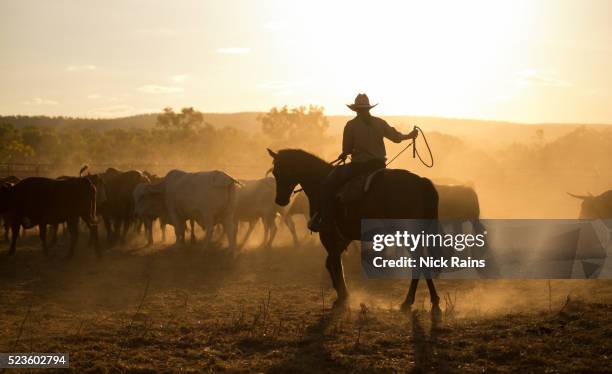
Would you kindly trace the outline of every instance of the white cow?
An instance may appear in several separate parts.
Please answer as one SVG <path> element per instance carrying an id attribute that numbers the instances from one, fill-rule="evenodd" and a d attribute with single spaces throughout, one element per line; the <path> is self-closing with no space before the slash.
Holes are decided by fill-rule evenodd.
<path id="1" fill-rule="evenodd" d="M 258 221 L 261 219 L 264 226 L 264 238 L 261 247 L 270 247 L 271 246 L 277 232 L 276 217 L 281 213 L 283 208 L 279 206 L 275 203 L 275 179 L 270 177 L 254 180 L 240 180 L 243 186 L 237 189 L 237 200 L 234 218 L 236 223 L 243 222 L 248 222 L 249 226 L 248 230 L 240 246 L 244 246 Z"/>
<path id="2" fill-rule="evenodd" d="M 230 249 L 236 249 L 236 230 L 234 220 L 234 215 L 236 200 L 236 186 L 239 182 L 222 171 L 216 171 L 189 173 L 178 170 L 171 170 L 164 179 L 164 191 L 166 208 L 168 213 L 168 222 L 174 226 L 177 242 L 185 242 L 185 221 L 193 219 L 206 231 L 204 248 L 210 245 L 215 224 L 220 223 L 223 227 L 228 239 Z"/>

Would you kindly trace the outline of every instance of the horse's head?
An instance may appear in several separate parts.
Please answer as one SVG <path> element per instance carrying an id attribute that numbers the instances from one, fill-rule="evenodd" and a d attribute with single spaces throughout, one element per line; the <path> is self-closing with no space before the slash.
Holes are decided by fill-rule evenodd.
<path id="1" fill-rule="evenodd" d="M 284 158 L 282 153 L 276 153 L 269 149 L 267 149 L 268 152 L 273 159 L 273 163 L 272 174 L 274 175 L 276 182 L 276 194 L 275 203 L 281 206 L 285 206 L 289 203 L 291 195 L 293 191 L 299 182 L 296 179 L 292 172 L 292 168 L 285 156 Z"/>

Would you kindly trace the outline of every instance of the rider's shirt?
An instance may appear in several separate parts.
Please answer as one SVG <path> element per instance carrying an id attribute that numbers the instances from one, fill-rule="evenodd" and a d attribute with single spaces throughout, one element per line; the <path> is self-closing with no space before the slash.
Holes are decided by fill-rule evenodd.
<path id="1" fill-rule="evenodd" d="M 371 116 L 368 121 L 364 121 L 361 117 L 357 116 L 349 121 L 348 121 L 344 129 L 343 138 L 343 153 L 352 154 L 352 162 L 365 162 L 375 159 L 386 160 L 386 151 L 383 138 L 386 138 L 396 143 L 400 142 L 404 139 L 403 135 L 381 118 Z"/>

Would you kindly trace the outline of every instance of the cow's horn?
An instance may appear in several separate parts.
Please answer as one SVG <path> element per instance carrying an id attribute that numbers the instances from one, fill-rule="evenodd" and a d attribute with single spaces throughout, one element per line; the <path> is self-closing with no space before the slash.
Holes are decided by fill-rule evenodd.
<path id="1" fill-rule="evenodd" d="M 567 193 L 568 195 L 575 198 L 583 200 L 584 200 L 589 198 L 593 196 L 576 195 L 568 192 Z"/>
<path id="2" fill-rule="evenodd" d="M 267 177 L 271 172 L 272 174 L 273 168 L 273 167 L 272 167 L 266 171 L 265 176 Z"/>
<path id="3" fill-rule="evenodd" d="M 79 172 L 79 176 L 82 176 L 83 172 L 88 169 L 88 165 L 83 165 Z"/>

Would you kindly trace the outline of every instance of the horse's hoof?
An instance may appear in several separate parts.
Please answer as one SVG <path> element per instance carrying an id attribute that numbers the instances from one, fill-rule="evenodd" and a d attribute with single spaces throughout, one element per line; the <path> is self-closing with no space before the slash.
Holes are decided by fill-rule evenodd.
<path id="1" fill-rule="evenodd" d="M 434 303 L 433 305 L 432 303 L 432 307 L 431 311 L 432 315 L 437 316 L 439 316 L 441 313 L 442 312 L 440 307 L 438 303 Z"/>
<path id="2" fill-rule="evenodd" d="M 400 309 L 401 312 L 409 312 L 411 311 L 412 303 L 406 302 L 406 301 L 401 304 Z"/>
<path id="3" fill-rule="evenodd" d="M 347 306 L 348 298 L 346 297 L 342 298 L 339 298 L 335 300 L 332 306 L 332 310 L 337 311 L 345 309 Z"/>

